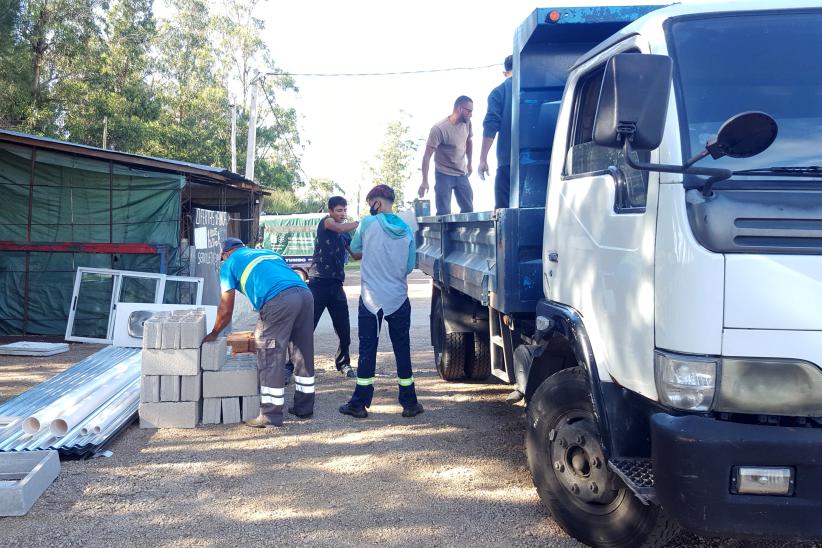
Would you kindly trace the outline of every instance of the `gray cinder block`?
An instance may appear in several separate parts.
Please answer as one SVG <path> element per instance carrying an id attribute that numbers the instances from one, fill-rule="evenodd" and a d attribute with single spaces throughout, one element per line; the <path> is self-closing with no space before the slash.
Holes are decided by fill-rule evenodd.
<path id="1" fill-rule="evenodd" d="M 252 396 L 258 394 L 257 369 L 244 368 L 240 369 L 216 371 L 207 371 L 203 372 L 203 397 L 221 397 L 223 398 L 241 396 Z"/>
<path id="2" fill-rule="evenodd" d="M 163 402 L 159 403 L 144 403 L 139 406 L 140 428 L 194 428 L 199 422 L 201 410 L 201 402 Z"/>
<path id="3" fill-rule="evenodd" d="M 60 470 L 60 463 L 57 451 L 32 451 L 16 453 L 0 453 L 0 516 L 20 516 L 25 515 L 58 475 Z"/>
<path id="4" fill-rule="evenodd" d="M 141 386 L 140 401 L 143 403 L 155 403 L 160 401 L 160 376 L 154 375 L 143 375 L 141 378 Z"/>
<path id="5" fill-rule="evenodd" d="M 201 391 L 202 383 L 202 378 L 200 374 L 192 376 L 180 376 L 181 386 L 180 401 L 197 401 L 201 399 L 202 389 Z"/>
<path id="6" fill-rule="evenodd" d="M 154 349 L 144 349 L 142 352 L 142 358 L 141 373 L 144 375 L 196 375 L 199 373 L 200 349 L 176 349 L 172 350 Z"/>
<path id="7" fill-rule="evenodd" d="M 173 317 L 162 323 L 162 334 L 161 349 L 176 349 L 180 348 L 181 324 L 178 318 Z"/>
<path id="8" fill-rule="evenodd" d="M 221 424 L 221 418 L 222 398 L 204 398 L 202 402 L 202 424 Z"/>
<path id="9" fill-rule="evenodd" d="M 181 387 L 181 377 L 176 375 L 164 375 L 160 377 L 160 402 L 176 402 L 180 401 Z"/>
<path id="10" fill-rule="evenodd" d="M 241 419 L 240 404 L 240 398 L 236 397 L 230 398 L 222 398 L 222 419 L 224 424 L 232 424 L 239 423 Z"/>
<path id="11" fill-rule="evenodd" d="M 242 420 L 247 421 L 257 417 L 260 411 L 261 397 L 259 396 L 245 396 L 241 398 Z"/>
<path id="12" fill-rule="evenodd" d="M 144 348 L 156 349 L 161 348 L 162 340 L 162 319 L 155 316 L 145 321 L 143 327 L 142 347 Z"/>
<path id="13" fill-rule="evenodd" d="M 204 315 L 192 314 L 182 319 L 181 326 L 180 344 L 181 348 L 199 348 L 206 333 L 206 319 Z"/>
<path id="14" fill-rule="evenodd" d="M 214 341 L 203 343 L 201 351 L 201 368 L 205 371 L 218 371 L 222 369 L 226 363 L 227 341 L 226 337 L 221 337 Z"/>

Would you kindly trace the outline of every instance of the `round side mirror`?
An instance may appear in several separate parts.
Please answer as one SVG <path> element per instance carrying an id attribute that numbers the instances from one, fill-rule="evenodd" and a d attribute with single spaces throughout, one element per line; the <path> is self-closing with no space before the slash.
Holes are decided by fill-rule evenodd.
<path id="1" fill-rule="evenodd" d="M 753 111 L 740 113 L 727 120 L 721 127 L 715 138 L 709 141 L 706 148 L 714 160 L 726 156 L 734 158 L 747 158 L 759 154 L 768 148 L 774 141 L 777 135 L 778 129 L 776 121 L 766 113 Z"/>

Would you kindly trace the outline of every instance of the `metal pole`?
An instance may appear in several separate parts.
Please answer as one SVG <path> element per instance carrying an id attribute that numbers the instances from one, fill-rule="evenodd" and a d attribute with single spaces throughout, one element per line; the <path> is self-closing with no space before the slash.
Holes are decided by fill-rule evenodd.
<path id="1" fill-rule="evenodd" d="M 236 139 L 236 105 L 232 101 L 231 108 L 231 171 L 235 173 L 237 172 Z"/>
<path id="2" fill-rule="evenodd" d="M 254 181 L 254 164 L 255 158 L 256 136 L 257 98 L 257 81 L 261 75 L 257 74 L 251 81 L 251 97 L 249 121 L 247 148 L 247 155 L 245 177 L 249 180 Z"/>

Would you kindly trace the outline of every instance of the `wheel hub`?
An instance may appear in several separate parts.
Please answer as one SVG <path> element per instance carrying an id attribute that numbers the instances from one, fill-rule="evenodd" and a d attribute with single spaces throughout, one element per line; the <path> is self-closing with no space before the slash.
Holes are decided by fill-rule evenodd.
<path id="1" fill-rule="evenodd" d="M 556 476 L 565 489 L 576 497 L 586 502 L 605 504 L 611 501 L 616 494 L 613 488 L 613 475 L 609 470 L 592 420 L 586 416 L 576 417 L 566 416 L 557 423 L 549 435 L 551 458 Z"/>

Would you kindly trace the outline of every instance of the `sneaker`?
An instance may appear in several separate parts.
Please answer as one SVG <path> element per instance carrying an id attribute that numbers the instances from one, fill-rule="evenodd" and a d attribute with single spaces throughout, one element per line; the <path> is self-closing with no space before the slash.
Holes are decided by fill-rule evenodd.
<path id="1" fill-rule="evenodd" d="M 424 412 L 423 406 L 418 403 L 412 406 L 405 407 L 402 412 L 402 417 L 409 418 L 413 417 Z"/>
<path id="2" fill-rule="evenodd" d="M 339 372 L 347 378 L 356 378 L 356 373 L 353 368 L 349 365 L 345 365 Z"/>
<path id="3" fill-rule="evenodd" d="M 270 421 L 264 416 L 261 415 L 245 422 L 245 425 L 254 428 L 273 428 L 282 426 L 282 424 L 275 424 Z"/>
<path id="4" fill-rule="evenodd" d="M 289 407 L 287 411 L 288 411 L 288 413 L 300 419 L 305 420 L 311 419 L 313 416 L 313 412 L 305 414 L 300 414 L 296 412 L 294 407 Z"/>
<path id="5" fill-rule="evenodd" d="M 353 406 L 350 402 L 339 407 L 339 412 L 345 415 L 348 415 L 357 418 L 365 418 L 369 415 L 365 408 Z"/>

